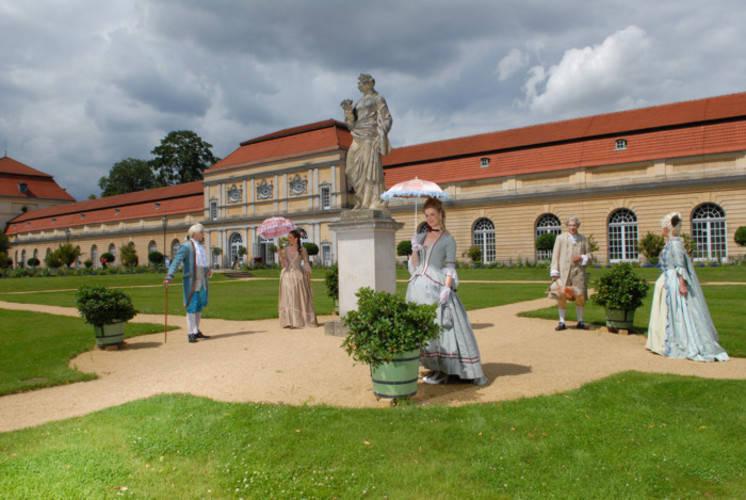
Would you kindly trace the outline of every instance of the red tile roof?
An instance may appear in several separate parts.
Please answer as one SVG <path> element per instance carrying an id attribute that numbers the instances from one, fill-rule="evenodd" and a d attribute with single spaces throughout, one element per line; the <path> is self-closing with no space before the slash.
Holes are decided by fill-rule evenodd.
<path id="1" fill-rule="evenodd" d="M 30 211 L 11 220 L 8 224 L 7 234 L 12 234 L 24 232 L 118 221 L 137 219 L 167 215 L 202 212 L 203 208 L 203 185 L 202 180 L 178 185 L 119 195 Z"/>
<path id="2" fill-rule="evenodd" d="M 55 182 L 52 176 L 28 166 L 9 157 L 5 156 L 0 159 L 0 196 L 34 199 L 42 199 L 66 201 L 75 201 L 75 199 Z M 20 184 L 26 184 L 26 192 L 21 191 Z"/>
<path id="3" fill-rule="evenodd" d="M 348 148 L 351 140 L 346 124 L 331 119 L 282 130 L 242 142 L 240 147 L 225 158 L 208 169 L 206 175 L 228 168 L 251 165 L 256 163 L 274 161 L 302 155 Z"/>
<path id="4" fill-rule="evenodd" d="M 560 142 L 585 140 L 603 136 L 613 136 L 657 129 L 691 125 L 746 116 L 746 92 L 728 95 L 598 115 L 458 138 L 397 148 L 384 158 L 384 166 L 391 167 L 422 162 L 510 149 L 551 144 Z"/>
<path id="5" fill-rule="evenodd" d="M 746 120 L 738 120 L 687 127 L 628 134 L 624 136 L 628 141 L 626 150 L 615 150 L 615 138 L 595 138 L 577 142 L 557 143 L 538 147 L 507 150 L 470 156 L 464 156 L 388 168 L 384 172 L 387 187 L 416 176 L 438 183 L 444 183 L 546 172 L 582 167 L 591 167 L 651 160 L 740 151 L 746 151 Z M 479 161 L 483 156 L 490 159 L 489 167 L 482 168 Z"/>
<path id="6" fill-rule="evenodd" d="M 9 174 L 26 176 L 30 176 L 51 178 L 50 175 L 33 168 L 7 156 L 3 156 L 0 160 L 0 174 Z"/>

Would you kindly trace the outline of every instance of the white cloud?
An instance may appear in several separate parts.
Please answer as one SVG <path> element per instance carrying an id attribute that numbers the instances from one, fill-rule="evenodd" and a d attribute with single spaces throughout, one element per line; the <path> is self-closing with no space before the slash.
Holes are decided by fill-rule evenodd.
<path id="1" fill-rule="evenodd" d="M 641 81 L 649 79 L 653 68 L 649 67 L 647 53 L 653 42 L 643 29 L 632 25 L 607 37 L 601 44 L 566 50 L 559 63 L 546 69 L 542 66 L 536 66 L 530 70 L 528 79 L 524 85 L 526 102 L 532 110 L 547 113 L 563 112 L 567 109 L 601 101 L 606 101 L 608 107 L 618 108 L 639 101 L 639 97 L 633 94 L 639 87 Z"/>
<path id="2" fill-rule="evenodd" d="M 505 81 L 527 66 L 529 62 L 529 55 L 516 48 L 512 48 L 508 54 L 499 61 L 497 68 L 498 77 L 500 81 Z"/>

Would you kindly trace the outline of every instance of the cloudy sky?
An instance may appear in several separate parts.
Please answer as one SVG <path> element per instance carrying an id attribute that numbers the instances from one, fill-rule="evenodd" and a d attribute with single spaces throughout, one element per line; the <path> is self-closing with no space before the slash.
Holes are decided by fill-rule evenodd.
<path id="1" fill-rule="evenodd" d="M 170 129 L 193 129 L 214 146 L 214 153 L 223 158 L 243 140 L 273 130 L 327 118 L 341 118 L 338 102 L 356 96 L 356 77 L 359 72 L 372 72 L 395 117 L 391 140 L 397 146 L 596 113 L 746 90 L 746 11 L 741 0 L 595 0 L 500 0 L 366 0 L 283 0 L 41 1 L 0 0 L 0 147 L 7 143 L 8 155 L 50 173 L 78 199 L 98 192 L 97 181 L 117 161 L 126 157 L 150 158 L 149 152 Z"/>

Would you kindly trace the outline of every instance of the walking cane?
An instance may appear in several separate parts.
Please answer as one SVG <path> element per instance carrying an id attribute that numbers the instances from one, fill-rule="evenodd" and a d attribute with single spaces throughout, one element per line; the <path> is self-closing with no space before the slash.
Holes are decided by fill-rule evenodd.
<path id="1" fill-rule="evenodd" d="M 168 343 L 167 342 L 168 320 L 168 284 L 164 288 L 164 344 Z"/>

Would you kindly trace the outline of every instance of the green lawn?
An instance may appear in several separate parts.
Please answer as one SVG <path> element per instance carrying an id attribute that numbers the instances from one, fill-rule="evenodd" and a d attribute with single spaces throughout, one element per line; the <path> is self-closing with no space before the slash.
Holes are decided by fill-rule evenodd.
<path id="1" fill-rule="evenodd" d="M 466 280 L 538 280 L 547 281 L 549 277 L 548 267 L 506 267 L 502 268 L 481 268 L 477 269 L 467 268 L 459 268 L 458 273 L 460 278 Z M 746 282 L 746 265 L 728 265 L 730 266 L 707 267 L 696 267 L 701 282 L 716 281 Z M 636 272 L 648 280 L 654 281 L 659 276 L 660 272 L 658 268 L 635 268 Z M 279 277 L 279 270 L 272 269 L 252 270 L 251 273 L 258 277 Z M 597 278 L 608 269 L 604 267 L 598 268 L 591 267 L 589 271 L 592 280 Z M 409 275 L 406 269 L 399 267 L 396 276 L 400 279 L 407 279 Z M 313 278 L 324 278 L 325 269 L 314 269 Z"/>
<path id="2" fill-rule="evenodd" d="M 110 498 L 122 495 L 155 498 L 542 498 L 742 497 L 746 487 L 746 433 L 746 382 L 625 373 L 558 395 L 465 407 L 405 406 L 393 409 L 348 409 L 224 403 L 183 395 L 166 395 L 138 401 L 83 417 L 0 435 L 0 491 L 9 498 Z"/>
<path id="3" fill-rule="evenodd" d="M 746 322 L 746 307 L 745 309 L 746 286 L 738 285 L 734 286 L 704 286 L 703 289 L 710 312 L 719 334 L 721 344 L 731 356 L 746 357 L 746 330 L 744 326 Z M 636 311 L 634 326 L 637 331 L 646 332 L 650 313 L 650 305 L 652 301 L 652 286 L 643 306 Z M 605 325 L 605 310 L 589 301 L 586 307 L 585 316 L 586 321 L 598 325 Z M 555 307 L 551 307 L 521 314 L 521 316 L 543 318 L 557 321 L 557 312 Z M 576 321 L 574 307 L 569 307 L 568 312 L 568 320 Z"/>
<path id="4" fill-rule="evenodd" d="M 87 374 L 71 369 L 68 365 L 70 359 L 80 353 L 93 348 L 95 341 L 92 327 L 84 323 L 81 319 L 31 312 L 2 310 L 0 325 L 0 395 L 67 383 L 93 379 L 95 375 Z M 162 325 L 132 323 L 126 326 L 125 335 L 129 337 L 163 331 Z"/>
<path id="5" fill-rule="evenodd" d="M 74 276 L 19 278 L 6 278 L 0 279 L 0 293 L 48 290 L 76 289 L 84 285 L 112 287 L 117 286 L 121 287 L 130 286 L 155 285 L 162 283 L 164 275 L 153 273 L 143 273 L 141 274 L 128 274 L 93 276 Z M 218 281 L 228 280 L 225 276 L 216 273 L 212 279 Z M 175 278 L 175 282 L 181 282 L 180 272 Z"/>
<path id="6" fill-rule="evenodd" d="M 249 281 L 224 280 L 211 282 L 210 295 L 210 302 L 203 317 L 233 320 L 251 320 L 277 317 L 278 279 Z M 538 284 L 512 285 L 466 283 L 461 286 L 459 293 L 467 309 L 483 308 L 536 298 L 542 295 L 546 287 Z M 16 302 L 75 307 L 75 291 L 52 292 L 46 291 L 41 293 L 18 294 L 0 293 L 0 300 Z M 136 308 L 143 313 L 161 314 L 164 310 L 164 295 L 162 286 L 126 289 L 126 293 L 131 296 Z M 318 314 L 330 314 L 332 310 L 332 301 L 326 296 L 324 282 L 313 282 L 314 303 Z M 169 311 L 173 314 L 184 314 L 181 284 L 175 284 L 169 288 Z M 399 293 L 405 293 L 406 283 L 398 283 Z M 37 278 L 25 278 L 32 281 Z"/>

